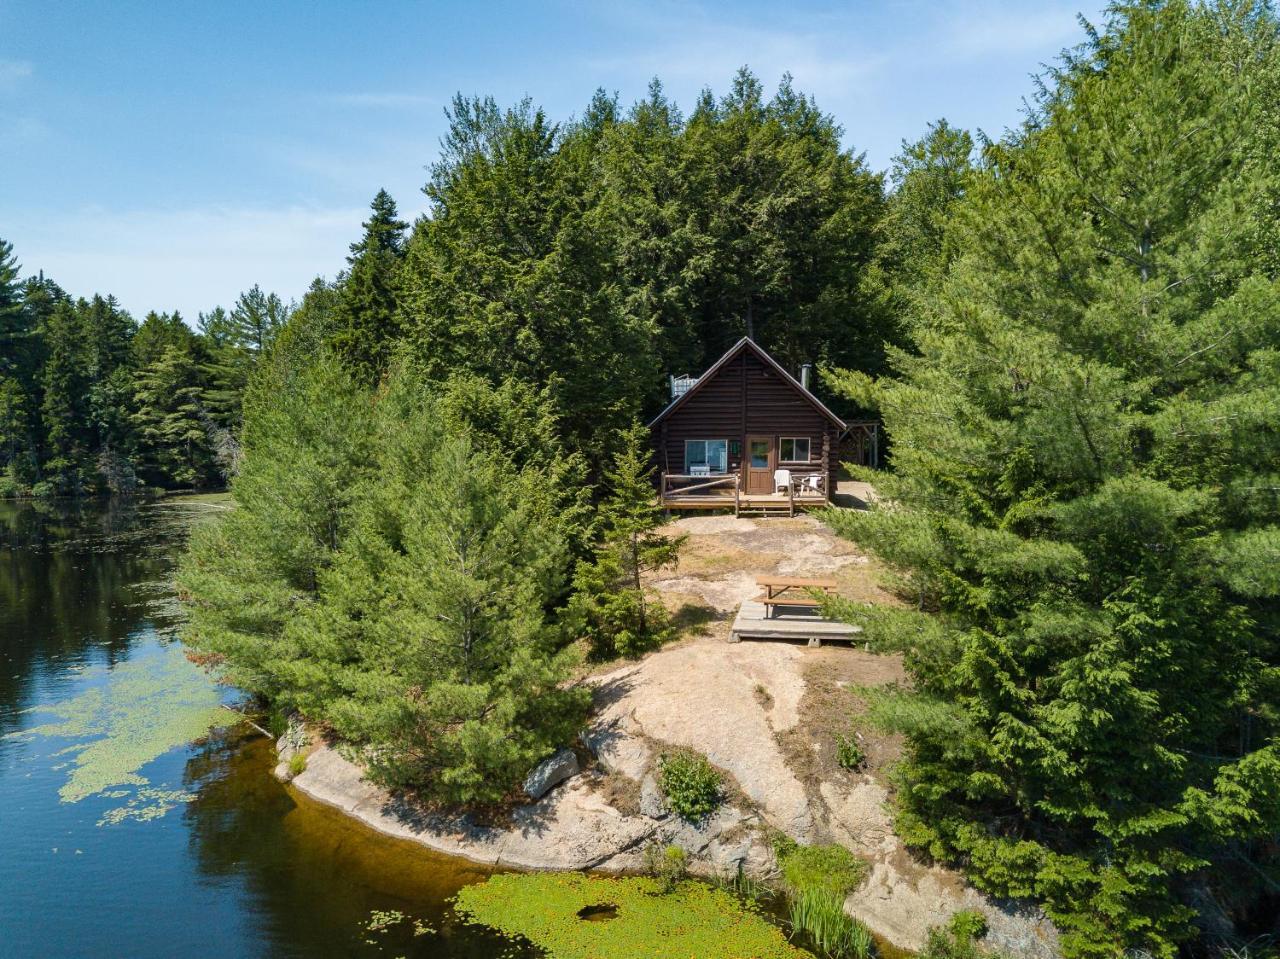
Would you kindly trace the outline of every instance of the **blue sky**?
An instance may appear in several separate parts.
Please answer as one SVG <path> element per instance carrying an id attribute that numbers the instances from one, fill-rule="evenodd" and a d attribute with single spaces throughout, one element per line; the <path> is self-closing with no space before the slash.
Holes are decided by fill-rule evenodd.
<path id="1" fill-rule="evenodd" d="M 299 297 L 312 277 L 338 272 L 375 190 L 385 186 L 410 216 L 424 211 L 422 185 L 444 128 L 443 108 L 455 92 L 491 94 L 505 104 L 528 94 L 556 119 L 580 112 L 597 86 L 619 93 L 624 104 L 637 99 L 655 74 L 684 108 L 704 86 L 722 94 L 738 65 L 749 65 L 771 90 L 785 71 L 844 126 L 846 145 L 866 154 L 872 168 L 886 169 L 904 137 L 914 139 L 937 117 L 996 136 L 1016 123 L 1034 71 L 1083 37 L 1075 13 L 1098 17 L 1099 3 L 1020 0 L 861 0 L 840 4 L 777 2 L 538 3 L 516 4 L 368 2 L 48 2 L 0 0 L 0 236 L 13 243 L 26 272 L 43 269 L 72 293 L 113 292 L 129 310 L 180 309 L 188 320 L 257 282 L 287 298 Z"/>

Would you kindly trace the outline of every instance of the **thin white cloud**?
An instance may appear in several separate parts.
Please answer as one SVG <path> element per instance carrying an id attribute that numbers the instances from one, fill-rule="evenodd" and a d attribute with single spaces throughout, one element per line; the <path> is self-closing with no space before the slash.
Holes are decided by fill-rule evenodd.
<path id="1" fill-rule="evenodd" d="M 41 119 L 28 116 L 0 117 L 0 155 L 2 155 L 6 147 L 16 147 L 25 148 L 48 137 L 51 131 L 48 125 Z"/>
<path id="2" fill-rule="evenodd" d="M 10 91 L 17 88 L 20 83 L 33 75 L 34 69 L 30 62 L 24 61 L 0 58 L 0 91 Z"/>
<path id="3" fill-rule="evenodd" d="M 25 218 L 5 239 L 11 240 L 26 273 L 42 270 L 72 295 L 112 294 L 139 319 L 149 310 L 180 310 L 189 323 L 195 321 L 197 313 L 221 304 L 229 306 L 241 291 L 257 283 L 287 299 L 300 298 L 316 274 L 332 276 L 344 267 L 349 244 L 357 239 L 367 211 L 362 208 L 312 208 L 260 209 L 212 207 L 181 210 L 146 210 L 122 212 L 88 208 L 58 219 Z"/>

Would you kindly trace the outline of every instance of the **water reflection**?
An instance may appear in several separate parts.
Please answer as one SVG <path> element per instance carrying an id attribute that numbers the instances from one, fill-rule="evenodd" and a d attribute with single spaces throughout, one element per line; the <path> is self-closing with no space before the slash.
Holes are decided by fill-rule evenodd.
<path id="1" fill-rule="evenodd" d="M 291 792 L 271 778 L 272 745 L 258 734 L 237 730 L 214 735 L 187 761 L 185 785 L 199 796 L 185 811 L 191 847 L 203 882 L 217 886 L 231 878 L 243 883 L 266 923 L 262 931 L 276 947 L 275 955 L 326 957 L 376 955 L 478 959 L 499 956 L 535 956 L 536 950 L 517 948 L 486 929 L 460 925 L 452 915 L 447 901 L 466 883 L 483 880 L 490 872 L 462 861 L 434 855 L 418 846 L 371 831 L 331 808 Z M 437 932 L 416 937 L 409 921 L 382 933 L 370 933 L 367 928 L 373 911 L 396 911 L 425 922 Z"/>
<path id="2" fill-rule="evenodd" d="M 0 502 L 0 737 L 17 727 L 21 712 L 47 693 L 46 687 L 69 680 L 68 669 L 96 662 L 112 665 L 124 658 L 138 636 L 150 627 L 163 634 L 171 631 L 178 620 L 169 583 L 175 561 L 176 546 L 185 540 L 192 509 L 117 501 L 101 504 Z"/>

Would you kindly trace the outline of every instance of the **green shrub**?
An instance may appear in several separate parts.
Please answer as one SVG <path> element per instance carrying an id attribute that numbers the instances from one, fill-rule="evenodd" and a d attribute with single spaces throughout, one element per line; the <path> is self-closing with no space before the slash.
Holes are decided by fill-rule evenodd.
<path id="1" fill-rule="evenodd" d="M 307 757 L 300 753 L 296 753 L 290 759 L 288 765 L 288 769 L 291 776 L 296 777 L 305 771 L 307 767 Z"/>
<path id="2" fill-rule="evenodd" d="M 949 923 L 950 929 L 954 935 L 968 939 L 975 940 L 985 936 L 988 928 L 986 917 L 981 913 L 975 910 L 963 910 L 954 914 Z"/>
<path id="3" fill-rule="evenodd" d="M 43 499 L 56 497 L 58 494 L 58 488 L 51 482 L 46 480 L 34 484 L 31 489 L 31 495 L 36 498 Z"/>
<path id="4" fill-rule="evenodd" d="M 8 499 L 17 498 L 23 494 L 23 487 L 11 476 L 3 473 L 0 477 L 0 499 Z"/>
<path id="5" fill-rule="evenodd" d="M 645 848 L 644 861 L 646 871 L 660 882 L 663 893 L 671 893 L 686 878 L 688 870 L 688 858 L 684 849 L 676 845 L 663 846 L 656 842 Z"/>
<path id="6" fill-rule="evenodd" d="M 853 736 L 838 736 L 836 743 L 837 763 L 844 769 L 851 770 L 860 768 L 865 762 L 865 753 L 859 744 Z"/>
<path id="7" fill-rule="evenodd" d="M 687 821 L 697 821 L 710 815 L 722 802 L 722 776 L 708 761 L 705 757 L 692 751 L 683 750 L 661 756 L 659 763 L 658 783 L 671 809 Z"/>
<path id="8" fill-rule="evenodd" d="M 792 844 L 778 853 L 779 863 L 788 892 L 794 896 L 817 889 L 823 890 L 842 900 L 862 883 L 868 872 L 868 864 L 843 847 L 835 844 L 806 846 Z"/>
<path id="9" fill-rule="evenodd" d="M 928 932 L 925 950 L 920 955 L 920 959 L 979 959 L 985 955 L 977 947 L 977 940 L 986 934 L 987 926 L 985 917 L 979 912 L 967 910 L 955 913 L 946 925 L 933 927 Z"/>
<path id="10" fill-rule="evenodd" d="M 871 934 L 864 924 L 845 913 L 843 907 L 844 897 L 821 886 L 814 886 L 801 891 L 790 898 L 790 919 L 793 930 L 809 938 L 816 948 L 831 959 L 864 959 L 870 955 L 872 946 Z"/>

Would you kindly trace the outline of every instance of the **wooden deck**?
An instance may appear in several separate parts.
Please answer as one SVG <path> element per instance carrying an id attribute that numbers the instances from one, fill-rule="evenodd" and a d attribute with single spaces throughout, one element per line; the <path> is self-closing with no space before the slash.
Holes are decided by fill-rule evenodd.
<path id="1" fill-rule="evenodd" d="M 804 640 L 811 646 L 820 646 L 823 641 L 856 641 L 862 630 L 856 626 L 824 619 L 815 612 L 799 609 L 786 609 L 769 616 L 764 604 L 750 600 L 743 602 L 731 628 L 729 642 L 738 642 L 744 639 L 776 639 L 797 641 Z"/>

